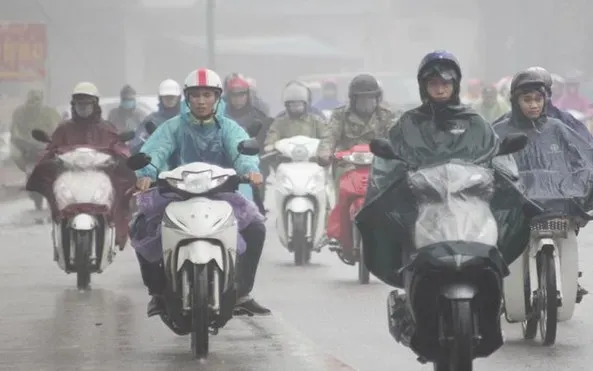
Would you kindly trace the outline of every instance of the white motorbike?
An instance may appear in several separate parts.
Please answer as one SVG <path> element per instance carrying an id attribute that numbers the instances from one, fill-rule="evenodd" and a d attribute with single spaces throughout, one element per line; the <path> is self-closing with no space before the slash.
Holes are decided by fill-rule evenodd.
<path id="1" fill-rule="evenodd" d="M 54 246 L 54 259 L 60 268 L 68 273 L 77 272 L 77 289 L 84 290 L 89 288 L 92 273 L 102 273 L 114 260 L 117 250 L 115 244 L 115 227 L 108 217 L 114 202 L 114 189 L 108 172 L 118 163 L 113 156 L 97 149 L 82 146 L 57 155 L 55 159 L 60 170 L 53 183 L 53 193 L 57 207 L 64 217 L 57 221 L 53 220 L 52 238 Z M 33 130 L 33 137 L 41 142 L 49 143 L 51 138 L 44 132 L 39 130 Z M 131 133 L 124 133 L 120 136 L 125 139 Z"/>
<path id="2" fill-rule="evenodd" d="M 274 184 L 275 205 L 279 210 L 276 220 L 277 231 L 280 241 L 294 256 L 295 265 L 304 265 L 310 261 L 312 251 L 320 251 L 325 228 L 326 218 L 328 208 L 327 171 L 316 163 L 309 161 L 315 156 L 320 140 L 304 136 L 295 136 L 277 141 L 274 145 L 275 150 L 266 156 L 277 155 L 280 163 L 275 172 L 276 180 Z"/>
<path id="3" fill-rule="evenodd" d="M 554 345 L 556 337 L 557 322 L 571 319 L 574 312 L 577 295 L 579 270 L 578 265 L 578 249 L 576 237 L 579 229 L 585 225 L 592 217 L 577 207 L 570 209 L 578 211 L 571 213 L 543 213 L 533 219 L 529 243 L 523 255 L 510 265 L 510 275 L 505 278 L 504 286 L 505 313 L 507 321 L 512 323 L 521 322 L 524 339 L 534 339 L 538 330 L 538 324 L 543 345 Z M 573 200 L 563 200 L 567 204 L 571 204 Z"/>
<path id="4" fill-rule="evenodd" d="M 236 300 L 235 284 L 238 234 L 238 226 L 231 206 L 227 201 L 213 199 L 208 197 L 218 193 L 236 191 L 240 183 L 249 183 L 248 178 L 238 176 L 234 170 L 200 162 L 196 162 L 181 166 L 171 171 L 161 172 L 158 176 L 157 186 L 161 194 L 173 193 L 181 200 L 173 201 L 166 207 L 162 222 L 162 243 L 167 289 L 165 293 L 166 314 L 161 315 L 162 321 L 174 332 L 179 335 L 191 334 L 191 347 L 195 357 L 202 358 L 207 357 L 209 346 L 209 333 L 217 334 L 219 328 L 223 327 L 232 316 Z M 138 170 L 150 164 L 150 157 L 141 152 L 128 159 L 128 166 L 132 169 Z M 257 142 L 253 140 L 241 142 L 238 152 L 248 155 L 256 155 L 259 151 Z"/>

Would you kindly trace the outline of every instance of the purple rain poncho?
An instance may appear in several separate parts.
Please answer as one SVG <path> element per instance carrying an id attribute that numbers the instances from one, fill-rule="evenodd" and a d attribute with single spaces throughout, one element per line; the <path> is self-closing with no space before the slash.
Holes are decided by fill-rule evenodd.
<path id="1" fill-rule="evenodd" d="M 158 189 L 154 188 L 145 192 L 141 193 L 136 196 L 136 201 L 138 208 L 138 213 L 131 224 L 130 233 L 131 244 L 136 251 L 140 255 L 149 262 L 156 262 L 162 258 L 163 252 L 161 242 L 161 223 L 166 207 L 170 202 L 181 201 L 181 197 L 173 193 L 167 193 L 165 197 L 159 193 Z M 213 199 L 227 201 L 231 206 L 238 224 L 238 231 L 240 232 L 250 224 L 254 222 L 260 222 L 264 221 L 264 217 L 260 214 L 256 205 L 238 193 L 226 192 L 209 197 Z M 239 232 L 237 251 L 239 255 L 243 254 L 246 249 L 246 244 Z"/>

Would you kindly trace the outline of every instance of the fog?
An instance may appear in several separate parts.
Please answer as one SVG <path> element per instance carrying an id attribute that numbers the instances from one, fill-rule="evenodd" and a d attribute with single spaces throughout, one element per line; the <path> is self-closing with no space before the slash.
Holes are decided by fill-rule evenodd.
<path id="1" fill-rule="evenodd" d="M 589 74 L 592 51 L 586 39 L 592 29 L 587 14 L 592 5 L 584 0 L 572 0 L 564 5 L 554 1 L 510 0 L 493 1 L 433 0 L 416 1 L 404 0 L 216 0 L 212 20 L 214 57 L 208 58 L 207 0 L 0 0 L 0 13 L 3 21 L 42 22 L 47 24 L 48 36 L 47 74 L 44 79 L 23 83 L 0 80 L 0 93 L 21 99 L 31 86 L 42 86 L 51 105 L 68 103 L 70 90 L 77 81 L 91 81 L 97 84 L 103 96 L 117 96 L 121 85 L 131 83 L 140 94 L 155 95 L 159 82 L 168 77 L 181 81 L 190 70 L 203 66 L 212 67 L 222 75 L 238 71 L 255 78 L 261 96 L 277 108 L 281 89 L 287 81 L 305 75 L 365 71 L 403 74 L 413 79 L 420 59 L 426 52 L 436 49 L 448 49 L 459 57 L 466 82 L 473 77 L 492 83 L 529 65 L 540 65 L 560 74 L 576 68 Z"/>

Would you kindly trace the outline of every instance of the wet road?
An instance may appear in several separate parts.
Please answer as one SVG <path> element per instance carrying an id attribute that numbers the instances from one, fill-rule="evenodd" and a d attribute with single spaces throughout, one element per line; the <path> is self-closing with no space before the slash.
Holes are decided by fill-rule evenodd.
<path id="1" fill-rule="evenodd" d="M 121 253 L 103 275 L 93 276 L 93 290 L 87 294 L 74 291 L 75 277 L 65 275 L 52 260 L 49 225 L 34 225 L 37 214 L 24 211 L 31 204 L 24 200 L 5 204 L 0 218 L 3 258 L 0 262 L 0 293 L 3 299 L 0 303 L 0 370 L 112 370 L 125 367 L 129 370 L 351 370 L 371 371 L 404 370 L 432 370 L 431 366 L 420 366 L 410 351 L 394 342 L 387 331 L 385 301 L 390 288 L 373 279 L 368 287 L 356 284 L 356 269 L 345 265 L 327 250 L 313 256 L 313 265 L 306 267 L 293 267 L 291 255 L 278 244 L 270 221 L 270 232 L 254 296 L 274 311 L 272 318 L 235 319 L 213 339 L 211 356 L 205 365 L 197 365 L 191 357 L 188 338 L 175 336 L 158 320 L 145 318 L 146 295 L 131 249 Z M 578 308 L 572 321 L 560 324 L 556 347 L 543 349 L 538 342 L 522 341 L 519 325 L 505 324 L 506 345 L 492 357 L 476 363 L 477 371 L 513 370 L 562 371 L 590 370 L 593 362 L 593 296 L 588 296 Z M 584 272 L 583 285 L 593 289 L 593 271 L 586 271 L 593 261 L 589 246 L 593 243 L 593 227 L 589 227 L 580 234 L 581 266 Z"/>

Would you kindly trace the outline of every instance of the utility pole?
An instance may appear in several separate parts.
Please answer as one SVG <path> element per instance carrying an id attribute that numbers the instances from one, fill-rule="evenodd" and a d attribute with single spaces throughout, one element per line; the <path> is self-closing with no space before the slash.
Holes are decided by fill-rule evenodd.
<path id="1" fill-rule="evenodd" d="M 215 0 L 206 0 L 205 4 L 206 6 L 206 23 L 205 21 L 206 29 L 207 54 L 208 58 L 208 68 L 215 70 L 216 59 L 215 56 L 215 32 Z"/>

